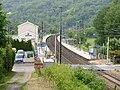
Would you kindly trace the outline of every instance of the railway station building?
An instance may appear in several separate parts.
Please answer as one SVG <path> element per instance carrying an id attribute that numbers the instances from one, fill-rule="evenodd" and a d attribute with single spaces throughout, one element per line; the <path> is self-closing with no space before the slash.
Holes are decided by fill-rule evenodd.
<path id="1" fill-rule="evenodd" d="M 21 41 L 21 40 L 26 41 L 30 40 L 36 43 L 38 42 L 39 35 L 38 34 L 38 26 L 28 21 L 26 21 L 26 22 L 21 24 L 17 26 L 18 28 L 18 34 L 17 39 Z"/>

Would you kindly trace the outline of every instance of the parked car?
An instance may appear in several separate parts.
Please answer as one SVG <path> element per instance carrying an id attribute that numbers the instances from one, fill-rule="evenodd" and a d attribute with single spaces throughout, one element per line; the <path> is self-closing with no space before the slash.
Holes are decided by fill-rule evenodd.
<path id="1" fill-rule="evenodd" d="M 19 50 L 18 49 L 17 54 L 21 54 L 23 57 L 24 59 L 25 52 L 24 54 L 24 50 Z"/>
<path id="2" fill-rule="evenodd" d="M 23 55 L 21 54 L 16 54 L 15 58 L 15 62 L 23 62 Z"/>
<path id="3" fill-rule="evenodd" d="M 26 54 L 27 54 L 27 58 L 33 57 L 33 52 L 31 51 L 27 51 Z"/>

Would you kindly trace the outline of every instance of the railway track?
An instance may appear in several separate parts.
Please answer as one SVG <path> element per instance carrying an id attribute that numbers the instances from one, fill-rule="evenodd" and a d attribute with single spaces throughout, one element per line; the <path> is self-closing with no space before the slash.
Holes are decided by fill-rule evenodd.
<path id="1" fill-rule="evenodd" d="M 87 61 L 89 60 L 81 56 L 79 56 L 79 55 L 75 53 L 63 46 L 62 47 L 62 55 L 61 59 L 62 63 L 69 64 L 78 64 L 82 65 L 91 64 Z M 54 46 L 55 48 L 54 42 L 55 44 L 55 37 L 53 36 L 49 36 L 51 37 L 47 38 L 46 42 L 47 40 L 47 44 L 50 49 L 53 53 L 55 53 Z M 56 51 L 57 56 L 56 54 L 58 61 L 59 59 L 59 43 L 57 40 L 56 45 L 56 46 L 57 51 L 56 49 L 57 53 Z M 51 44 L 51 42 L 52 42 L 52 43 Z"/>
<path id="2" fill-rule="evenodd" d="M 81 56 L 80 56 L 72 51 L 63 46 L 62 47 L 62 55 L 61 59 L 62 63 L 67 64 L 75 64 L 86 65 L 91 64 L 87 61 L 89 60 L 85 58 Z M 114 76 L 113 76 L 110 74 L 104 71 L 96 71 L 97 73 L 98 74 L 104 78 L 105 78 L 106 83 L 107 87 L 108 90 L 113 90 L 113 87 L 116 85 L 118 89 L 116 90 L 120 90 L 120 79 Z M 55 45 L 55 37 L 53 36 L 49 36 L 51 37 L 47 38 L 46 42 L 50 50 L 54 53 L 55 53 L 55 49 L 54 51 Z M 59 43 L 57 39 L 56 46 L 56 50 L 57 58 L 59 61 Z"/>
<path id="3" fill-rule="evenodd" d="M 117 77 L 116 77 L 105 71 L 97 71 L 97 75 L 98 74 L 104 78 L 105 78 L 105 80 L 107 83 L 106 83 L 108 90 L 113 90 L 113 89 L 115 86 L 116 84 L 117 89 L 115 90 L 120 90 L 120 79 Z M 110 82 L 108 82 L 108 81 L 109 81 Z"/>

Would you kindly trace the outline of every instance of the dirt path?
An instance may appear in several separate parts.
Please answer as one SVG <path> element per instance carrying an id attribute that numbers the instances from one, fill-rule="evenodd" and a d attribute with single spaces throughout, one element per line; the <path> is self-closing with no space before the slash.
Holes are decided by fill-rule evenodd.
<path id="1" fill-rule="evenodd" d="M 31 76 L 31 72 L 25 72 L 23 77 L 22 78 L 22 79 L 19 80 L 19 78 L 21 78 L 21 76 L 19 76 L 23 73 L 20 72 L 18 73 L 9 81 L 7 82 L 10 84 L 12 84 L 8 86 L 6 90 L 20 90 L 20 88 L 22 85 L 23 84 L 27 82 L 30 78 Z M 18 80 L 18 81 L 17 82 L 17 80 Z M 15 83 L 14 84 L 14 82 L 15 82 Z"/>
<path id="2" fill-rule="evenodd" d="M 19 72 L 17 72 L 13 77 L 13 78 L 6 82 L 2 84 L 0 84 L 0 86 L 7 84 L 14 83 L 17 79 L 18 81 L 19 76 L 20 78 L 21 73 Z"/>
<path id="3" fill-rule="evenodd" d="M 19 81 L 20 84 L 24 84 L 25 83 L 30 79 L 31 75 L 31 73 L 30 72 L 26 72 L 24 75 L 23 79 Z"/>
<path id="4" fill-rule="evenodd" d="M 18 80 L 18 79 L 21 75 L 22 73 L 21 72 L 17 72 L 11 80 L 5 83 L 13 83 Z"/>
<path id="5" fill-rule="evenodd" d="M 11 84 L 13 85 L 9 85 L 6 90 L 20 90 L 20 87 L 23 85 L 17 84 Z"/>

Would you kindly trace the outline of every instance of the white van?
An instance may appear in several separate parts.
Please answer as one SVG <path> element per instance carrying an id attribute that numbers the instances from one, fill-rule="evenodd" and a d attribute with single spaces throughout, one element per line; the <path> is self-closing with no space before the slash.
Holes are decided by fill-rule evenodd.
<path id="1" fill-rule="evenodd" d="M 16 54 L 15 58 L 15 62 L 23 62 L 23 55 L 21 54 Z"/>

